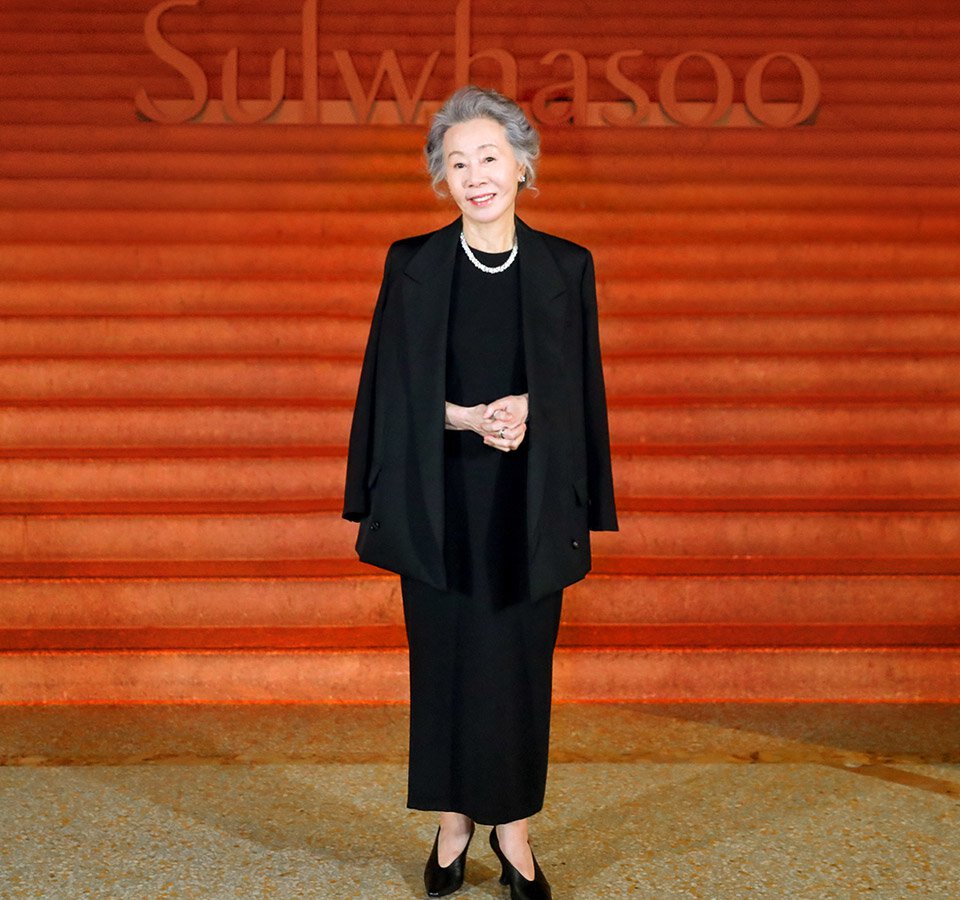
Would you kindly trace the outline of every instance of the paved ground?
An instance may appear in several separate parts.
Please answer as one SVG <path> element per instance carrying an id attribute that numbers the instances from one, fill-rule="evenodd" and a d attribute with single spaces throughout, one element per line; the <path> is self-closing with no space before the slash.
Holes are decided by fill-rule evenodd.
<path id="1" fill-rule="evenodd" d="M 531 823 L 534 848 L 559 900 L 598 898 L 960 898 L 960 707 L 933 705 L 560 705 L 555 706 L 547 806 Z M 404 809 L 407 708 L 403 706 L 197 706 L 0 707 L 0 898 L 362 898 L 368 900 L 423 897 L 421 871 L 435 831 L 435 815 Z M 465 885 L 458 897 L 507 899 L 483 827 L 472 844 Z"/>

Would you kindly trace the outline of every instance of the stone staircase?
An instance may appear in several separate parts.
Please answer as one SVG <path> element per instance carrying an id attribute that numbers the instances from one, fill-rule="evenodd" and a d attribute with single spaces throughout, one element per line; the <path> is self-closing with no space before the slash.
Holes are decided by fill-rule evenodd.
<path id="1" fill-rule="evenodd" d="M 589 5 L 546 0 L 518 21 L 514 5 L 473 0 L 471 49 L 506 47 L 517 59 L 522 99 L 560 77 L 539 61 L 550 48 L 574 47 L 589 60 L 591 102 L 614 99 L 602 77 L 607 56 L 630 45 L 644 50 L 633 76 L 653 90 L 665 60 L 691 48 L 719 53 L 739 84 L 752 61 L 777 48 L 806 55 L 822 78 L 823 96 L 815 124 L 793 128 L 545 128 L 540 196 L 520 204 L 528 223 L 588 244 L 596 257 L 621 532 L 595 535 L 593 575 L 567 592 L 556 666 L 556 697 L 568 700 L 955 700 L 960 698 L 960 99 L 960 20 L 952 3 L 862 2 L 679 2 L 663 17 L 611 0 Z M 18 0 L 0 12 L 0 702 L 115 702 L 253 700 L 403 701 L 407 687 L 399 582 L 354 560 L 354 526 L 339 519 L 346 440 L 358 369 L 386 247 L 393 238 L 445 224 L 453 213 L 432 197 L 420 165 L 421 127 L 159 124 L 137 120 L 132 99 L 139 86 L 156 96 L 184 96 L 184 79 L 149 53 L 141 30 L 150 3 Z M 453 86 L 454 3 L 418 9 L 336 1 L 319 10 L 319 96 L 347 98 L 332 52 L 347 47 L 363 84 L 370 84 L 384 47 L 395 48 L 412 82 L 428 52 L 442 50 L 424 95 L 438 99 Z M 241 48 L 241 96 L 264 96 L 270 55 L 278 45 L 288 48 L 288 96 L 301 96 L 299 3 L 204 3 L 167 12 L 164 31 L 208 73 L 211 96 L 221 96 L 219 68 L 229 47 Z M 791 100 L 795 78 L 771 65 L 767 100 Z M 712 82 L 691 61 L 686 99 L 712 98 Z"/>

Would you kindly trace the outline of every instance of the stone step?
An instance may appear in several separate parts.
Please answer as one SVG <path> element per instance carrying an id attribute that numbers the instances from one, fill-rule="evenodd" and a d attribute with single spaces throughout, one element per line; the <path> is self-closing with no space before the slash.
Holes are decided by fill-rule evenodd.
<path id="1" fill-rule="evenodd" d="M 622 512 L 619 531 L 593 534 L 593 552 L 608 559 L 597 571 L 643 572 L 662 564 L 662 572 L 696 574 L 713 563 L 697 564 L 697 560 L 720 560 L 720 566 L 742 563 L 749 574 L 752 560 L 762 568 L 817 566 L 825 573 L 917 572 L 943 575 L 960 570 L 960 511 L 861 511 L 839 512 L 797 511 Z M 321 502 L 305 508 L 223 513 L 205 511 L 38 515 L 0 515 L 0 575 L 47 574 L 67 574 L 101 562 L 108 568 L 115 562 L 142 566 L 142 574 L 151 574 L 151 564 L 216 561 L 271 565 L 286 560 L 316 561 L 352 559 L 357 528 Z M 684 557 L 689 558 L 690 569 L 682 569 Z"/>
<path id="2" fill-rule="evenodd" d="M 828 56 L 870 60 L 888 56 L 919 58 L 953 56 L 960 47 L 960 31 L 949 18 L 946 23 L 918 37 L 904 32 L 882 34 L 882 39 L 860 30 L 854 22 L 848 29 L 841 24 L 822 33 L 790 34 L 790 51 L 814 59 L 820 52 Z M 503 19 L 504 30 L 492 29 L 485 37 L 497 40 L 495 45 L 516 55 L 539 57 L 571 42 L 584 57 L 606 57 L 641 37 L 644 53 L 656 57 L 672 58 L 685 49 L 677 45 L 699 37 L 684 30 L 674 34 L 653 30 L 644 22 L 638 21 L 633 35 L 628 26 L 611 33 L 589 31 L 571 36 L 551 33 L 549 29 L 517 29 L 515 15 Z M 94 17 L 85 31 L 77 32 L 38 29 L 36 19 L 30 19 L 33 27 L 13 32 L 0 30 L 0 52 L 47 53 L 102 52 L 120 56 L 144 52 L 143 27 L 121 32 L 102 30 Z M 427 55 L 438 50 L 453 54 L 454 18 L 450 16 L 424 16 L 419 24 L 427 28 L 404 30 L 394 19 L 372 19 L 372 26 L 349 34 L 349 53 L 380 53 L 388 47 L 401 56 L 416 56 L 420 66 Z M 176 34 L 176 47 L 189 56 L 206 52 L 225 53 L 236 46 L 242 55 L 247 52 L 263 52 L 266 39 L 271 50 L 286 46 L 291 53 L 299 53 L 302 33 L 298 22 L 290 21 L 290 30 L 264 35 L 252 29 L 234 32 L 207 31 Z M 780 26 L 768 20 L 766 29 L 731 30 L 727 17 L 717 17 L 713 22 L 712 45 L 720 55 L 761 57 L 770 52 L 770 29 Z M 321 55 L 343 48 L 347 35 L 318 29 L 318 45 Z"/>
<path id="3" fill-rule="evenodd" d="M 613 356 L 604 363 L 607 392 L 611 398 L 656 398 L 662 402 L 689 401 L 788 401 L 814 398 L 842 403 L 849 400 L 952 401 L 960 400 L 960 355 L 953 353 L 896 353 L 795 355 L 746 353 L 678 354 L 667 356 Z M 348 402 L 355 399 L 360 366 L 357 358 L 338 359 L 318 354 L 297 357 L 235 354 L 225 358 L 183 356 L 62 358 L 52 359 L 29 357 L 0 359 L 0 403 L 76 400 L 114 401 L 241 400 L 255 404 L 277 399 Z"/>
<path id="4" fill-rule="evenodd" d="M 957 702 L 960 698 L 960 650 L 951 647 L 815 648 L 780 649 L 772 653 L 769 648 L 657 649 L 566 647 L 557 649 L 554 661 L 554 700 L 559 701 L 703 701 Z M 407 654 L 399 648 L 344 650 L 142 651 L 0 652 L 0 703 L 293 702 L 406 702 L 409 697 Z"/>
<path id="5" fill-rule="evenodd" d="M 264 246 L 252 244 L 120 244 L 0 243 L 0 279 L 28 279 L 42 273 L 43 278 L 101 279 L 106 278 L 216 278 L 229 271 L 236 277 L 280 279 L 293 272 L 298 278 L 367 276 L 382 269 L 386 249 L 380 244 L 353 244 L 346 249 L 337 245 L 279 244 Z M 954 241 L 914 243 L 890 242 L 826 242 L 774 245 L 758 241 L 723 244 L 713 242 L 678 244 L 674 241 L 652 241 L 622 246 L 601 245 L 593 250 L 597 267 L 609 278 L 691 276 L 709 272 L 712 278 L 788 276 L 809 277 L 824 274 L 843 274 L 850 278 L 877 277 L 900 277 L 922 273 L 929 277 L 960 276 L 960 261 Z"/>
<path id="6" fill-rule="evenodd" d="M 139 577 L 4 579 L 0 582 L 0 620 L 6 629 L 148 629 L 174 631 L 189 627 L 286 630 L 356 626 L 403 626 L 399 577 L 385 574 L 316 577 L 237 577 L 171 579 Z M 960 593 L 957 575 L 658 576 L 593 574 L 565 590 L 562 623 L 569 626 L 626 625 L 758 628 L 762 626 L 845 628 L 871 625 L 955 628 L 960 616 Z"/>
<path id="7" fill-rule="evenodd" d="M 0 178 L 31 179 L 59 179 L 80 178 L 178 181 L 195 179 L 200 181 L 327 182 L 338 180 L 346 183 L 425 182 L 424 160 L 420 154 L 365 153 L 360 160 L 351 152 L 297 153 L 178 152 L 133 150 L 100 152 L 0 150 Z M 954 155 L 930 156 L 913 160 L 907 170 L 901 158 L 867 153 L 866 149 L 858 155 L 794 158 L 788 169 L 781 158 L 757 159 L 753 154 L 681 155 L 674 152 L 646 155 L 609 153 L 592 156 L 558 153 L 546 156 L 540 170 L 542 181 L 551 187 L 564 183 L 580 184 L 585 179 L 596 183 L 659 182 L 675 179 L 706 180 L 716 183 L 761 179 L 769 183 L 793 183 L 803 180 L 874 184 L 878 182 L 953 186 L 960 178 L 960 161 Z M 960 103 L 960 82 L 953 96 L 943 98 L 943 102 Z"/>
<path id="8" fill-rule="evenodd" d="M 371 326 L 368 316 L 351 314 L 230 316 L 202 316 L 60 317 L 53 309 L 48 316 L 4 317 L 0 340 L 0 357 L 52 357 L 88 354 L 92 346 L 105 356 L 276 354 L 300 355 L 327 352 L 362 355 Z M 960 351 L 960 313 L 920 314 L 905 312 L 899 314 L 792 316 L 685 315 L 603 314 L 601 321 L 601 343 L 605 355 L 701 353 L 861 353 L 910 351 L 939 353 Z"/>
<path id="9" fill-rule="evenodd" d="M 727 18 L 671 9 L 669 14 L 649 12 L 610 2 L 587 19 L 555 2 L 538 12 L 533 23 L 540 32 L 558 36 L 615 35 L 652 32 L 662 35 L 715 37 L 724 35 Z M 794 4 L 792 14 L 774 15 L 768 11 L 770 4 L 755 4 L 752 11 L 735 16 L 738 33 L 768 35 L 773 27 L 789 30 L 793 35 L 836 37 L 866 35 L 888 38 L 893 30 L 903 30 L 916 22 L 913 14 L 899 14 L 874 7 L 870 16 L 845 16 L 842 12 L 819 19 L 804 14 L 800 4 Z M 219 10 L 212 4 L 210 10 L 172 8 L 162 18 L 169 34 L 214 33 L 223 37 L 253 33 L 268 36 L 298 34 L 303 24 L 300 10 L 266 14 L 258 10 L 232 9 L 227 14 L 222 3 Z M 361 13 L 361 7 L 346 6 L 338 11 L 325 4 L 317 11 L 322 34 L 351 38 L 358 32 L 396 34 L 441 32 L 452 18 L 452 8 L 444 17 L 398 5 L 388 12 L 391 4 L 372 6 Z M 128 34 L 143 31 L 144 13 L 102 9 L 61 11 L 47 11 L 43 22 L 49 32 L 81 33 L 93 25 L 103 34 Z M 516 10 L 503 3 L 500 10 L 486 2 L 473 4 L 471 22 L 477 32 L 491 31 L 497 34 L 516 30 Z M 21 9 L 0 12 L 0 33 L 37 33 L 35 15 Z M 944 16 L 930 17 L 923 32 L 927 36 L 954 36 L 960 33 L 960 18 Z"/>
<path id="10" fill-rule="evenodd" d="M 836 19 L 885 17 L 914 19 L 917 6 L 910 0 L 824 0 L 818 7 L 818 14 Z M 725 14 L 734 17 L 771 18 L 775 21 L 780 17 L 806 17 L 809 10 L 804 0 L 732 0 L 724 8 Z M 412 14 L 409 6 L 396 0 L 327 0 L 323 5 L 324 14 L 370 14 L 387 13 L 403 16 Z M 18 0 L 12 13 L 50 12 L 91 14 L 89 10 L 78 10 L 76 0 Z M 579 0 L 550 0 L 548 10 L 551 15 L 582 17 L 583 5 Z M 676 0 L 671 6 L 671 15 L 678 17 L 703 17 L 703 7 L 700 0 Z M 483 0 L 482 11 L 478 4 L 475 12 L 507 16 L 515 14 L 516 6 L 506 0 Z M 948 18 L 957 10 L 951 0 L 926 0 L 925 9 L 931 17 Z M 622 0 L 592 0 L 591 11 L 597 15 L 616 15 L 624 10 Z M 221 12 L 236 13 L 236 3 L 217 5 Z M 192 12 L 172 10 L 171 15 L 189 16 Z M 298 12 L 296 6 L 283 11 L 292 15 Z M 255 15 L 259 13 L 259 7 L 249 7 Z M 113 15 L 117 10 L 108 8 L 107 15 Z"/>
<path id="11" fill-rule="evenodd" d="M 36 244 L 59 234 L 66 241 L 117 243 L 134 242 L 183 244 L 186 238 L 198 244 L 272 244 L 315 242 L 349 246 L 355 244 L 378 244 L 385 249 L 398 235 L 417 234 L 446 224 L 455 217 L 452 206 L 430 212 L 396 212 L 387 219 L 375 210 L 341 212 L 334 218 L 322 212 L 233 211 L 204 210 L 155 212 L 144 210 L 0 210 L 0 242 Z M 540 207 L 538 199 L 525 207 L 523 219 L 536 228 L 564 235 L 589 246 L 646 243 L 653 234 L 661 241 L 668 236 L 681 243 L 709 240 L 724 243 L 742 242 L 746 238 L 778 244 L 804 240 L 839 242 L 851 239 L 912 243 L 928 240 L 939 242 L 960 237 L 960 211 L 929 212 L 919 219 L 911 212 L 893 209 L 873 212 L 834 210 L 828 214 L 799 210 L 635 210 L 628 218 L 617 212 L 584 211 L 573 217 L 561 210 Z M 553 178 L 548 162 L 542 169 L 544 180 Z"/>
<path id="12" fill-rule="evenodd" d="M 601 270 L 597 284 L 601 316 L 687 315 L 852 315 L 856 316 L 912 313 L 955 315 L 960 305 L 960 279 L 915 273 L 899 278 L 878 277 L 856 281 L 839 274 L 810 276 L 766 274 L 762 277 L 709 277 L 701 273 L 669 277 L 644 273 L 625 279 L 610 278 Z M 0 315 L 78 315 L 82 316 L 165 315 L 315 314 L 352 316 L 369 321 L 379 287 L 380 263 L 375 270 L 348 280 L 337 277 L 281 280 L 259 279 L 127 279 L 112 277 L 86 281 L 39 278 L 44 273 L 33 273 L 29 280 L 0 280 Z M 445 216 L 435 224 L 446 224 L 449 217 Z"/>
<path id="13" fill-rule="evenodd" d="M 132 651 L 185 650 L 219 651 L 308 650 L 406 649 L 406 637 L 403 625 L 307 626 L 284 628 L 189 625 L 172 629 L 125 626 L 118 628 L 0 628 L 0 652 Z M 947 647 L 960 649 L 960 624 L 945 622 L 923 625 L 883 624 L 843 625 L 767 623 L 749 626 L 734 622 L 715 624 L 650 625 L 594 624 L 582 625 L 560 624 L 557 647 L 635 650 L 652 647 L 657 649 L 762 647 L 773 652 L 796 647 L 834 648 Z"/>
<path id="14" fill-rule="evenodd" d="M 807 577 L 827 574 L 837 576 L 960 576 L 960 560 L 949 556 L 904 556 L 900 557 L 838 556 L 825 560 L 821 557 L 796 555 L 764 556 L 755 555 L 719 556 L 689 552 L 680 556 L 593 555 L 592 573 L 605 576 L 796 576 Z M 0 578 L 12 579 L 89 578 L 163 578 L 174 579 L 199 578 L 299 578 L 364 576 L 380 572 L 377 568 L 360 562 L 352 555 L 348 557 L 325 557 L 282 559 L 120 559 L 13 561 L 0 563 Z"/>
<path id="15" fill-rule="evenodd" d="M 424 179 L 418 187 L 404 181 L 324 183 L 314 179 L 295 181 L 224 180 L 212 182 L 201 179 L 174 180 L 132 179 L 11 179 L 0 182 L 0 206 L 11 209 L 110 209 L 115 207 L 161 211 L 190 209 L 315 211 L 340 212 L 374 211 L 387 212 L 418 210 L 436 214 L 439 202 Z M 643 183 L 642 190 L 629 190 L 622 184 L 592 181 L 553 184 L 534 201 L 538 208 L 581 211 L 585 195 L 590 195 L 590 211 L 683 210 L 698 209 L 800 211 L 890 210 L 916 206 L 935 212 L 955 213 L 960 207 L 960 188 L 955 185 L 926 185 L 892 184 L 857 173 L 842 183 L 827 181 L 783 183 L 783 179 L 692 183 L 670 179 Z M 522 198 L 518 210 L 523 217 L 527 204 Z M 4 102 L 0 100 L 0 119 L 4 114 Z M 873 276 L 884 274 L 883 265 Z"/>
<path id="16" fill-rule="evenodd" d="M 124 53 L 124 73 L 96 71 L 103 66 L 85 64 L 91 53 L 45 53 L 17 54 L 0 52 L 0 74 L 17 74 L 18 78 L 0 81 L 0 97 L 12 100 L 74 98 L 78 101 L 127 101 L 142 89 L 153 99 L 182 97 L 183 77 L 165 67 L 154 55 Z M 882 96 L 886 103 L 926 106 L 955 104 L 960 96 L 960 87 L 935 65 L 926 71 L 918 66 L 901 79 L 892 78 L 885 58 L 864 58 L 855 73 L 844 74 L 818 57 L 813 63 L 821 82 L 821 99 L 824 105 L 870 103 Z M 267 52 L 244 51 L 236 90 L 241 101 L 266 97 L 273 48 Z M 796 103 L 798 78 L 793 64 L 772 64 L 763 72 L 763 99 L 769 103 Z M 589 102 L 625 102 L 625 94 L 606 79 L 606 65 L 613 50 L 587 58 Z M 540 55 L 517 57 L 518 79 L 525 98 L 530 98 L 557 81 L 555 70 L 542 64 Z M 655 103 L 661 94 L 660 77 L 671 56 L 631 60 L 630 79 Z M 350 96 L 342 73 L 334 56 L 328 51 L 320 57 L 316 82 L 320 98 L 348 100 Z M 434 102 L 450 93 L 455 77 L 453 56 L 439 57 L 424 85 L 421 96 Z M 744 103 L 744 80 L 759 56 L 749 51 L 723 57 L 733 76 L 732 103 Z M 370 90 L 382 60 L 382 49 L 350 52 L 350 58 L 365 93 Z M 208 76 L 210 97 L 222 98 L 222 69 L 225 51 L 191 54 Z M 283 97 L 298 102 L 303 96 L 304 80 L 301 74 L 298 49 L 288 55 Z M 681 83 L 688 96 L 713 96 L 716 83 L 712 75 L 684 72 Z M 416 66 L 406 66 L 408 92 L 419 84 L 419 67 L 426 64 L 426 54 L 407 56 Z M 23 67 L 18 69 L 12 62 L 19 56 Z M 393 100 L 392 89 L 380 98 Z M 285 44 L 281 37 L 274 48 Z"/>
<path id="17" fill-rule="evenodd" d="M 45 457 L 42 450 L 0 459 L 0 484 L 4 485 L 0 513 L 25 513 L 96 512 L 127 507 L 132 511 L 169 509 L 173 512 L 196 506 L 212 511 L 278 506 L 288 502 L 336 509 L 342 497 L 345 472 L 345 448 L 332 455 L 313 448 L 294 448 L 249 456 L 206 450 L 202 455 L 184 451 L 177 455 L 155 452 L 153 458 L 126 457 L 117 449 L 101 456 Z M 615 489 L 622 508 L 673 509 L 826 508 L 922 510 L 932 508 L 960 509 L 960 466 L 955 448 L 944 452 L 894 452 L 805 454 L 800 452 L 726 455 L 687 453 L 648 455 L 622 451 L 614 455 Z"/>
<path id="18" fill-rule="evenodd" d="M 192 123 L 151 128 L 128 119 L 121 123 L 74 124 L 41 120 L 15 125 L 0 122 L 0 144 L 6 151 L 67 152 L 79 153 L 139 151 L 145 152 L 250 153 L 312 153 L 318 155 L 349 152 L 360 161 L 368 154 L 391 152 L 415 156 L 423 151 L 423 130 L 370 125 L 305 127 L 279 124 L 266 128 L 236 127 L 198 128 Z M 670 131 L 670 147 L 678 154 L 695 158 L 752 153 L 760 160 L 773 156 L 785 160 L 864 156 L 864 136 L 856 131 L 815 128 L 792 129 L 789 133 L 774 129 L 680 129 Z M 664 140 L 661 130 L 604 128 L 582 129 L 553 128 L 543 131 L 544 165 L 553 155 L 566 153 L 580 156 L 585 160 L 598 154 L 655 156 L 663 154 Z M 906 166 L 929 156 L 951 156 L 960 151 L 960 134 L 947 128 L 912 129 L 895 121 L 869 135 L 869 155 L 899 157 Z M 954 60 L 903 60 L 884 58 L 882 66 L 894 74 L 905 62 L 954 81 L 956 70 Z M 110 64 L 112 56 L 95 57 Z"/>
<path id="19" fill-rule="evenodd" d="M 926 130 L 940 128 L 956 130 L 960 125 L 960 112 L 950 106 L 936 103 L 920 104 L 910 101 L 880 103 L 852 100 L 848 102 L 833 102 L 817 110 L 817 125 L 825 129 L 842 129 L 864 132 L 889 129 L 891 121 L 895 121 L 897 130 L 905 129 Z M 131 108 L 129 99 L 86 100 L 70 99 L 15 99 L 0 99 L 0 120 L 10 125 L 35 123 L 39 121 L 61 121 L 69 125 L 137 124 L 137 120 Z M 334 101 L 333 120 L 336 125 L 366 124 L 367 120 L 350 107 L 348 98 Z M 426 118 L 425 109 L 421 109 L 420 117 L 414 121 L 421 130 Z M 396 116 L 396 107 L 388 100 L 385 115 Z M 757 59 L 766 54 L 766 47 L 751 49 Z M 956 53 L 955 49 L 945 48 L 934 53 Z M 302 122 L 294 115 L 295 127 L 302 127 Z M 561 128 L 569 127 L 564 123 L 545 126 Z M 633 128 L 622 129 L 633 134 Z M 663 131 L 659 126 L 650 130 Z M 224 123 L 222 127 L 235 127 Z"/>
<path id="20" fill-rule="evenodd" d="M 117 404 L 73 399 L 57 403 L 38 401 L 0 405 L 0 457 L 18 457 L 31 447 L 39 454 L 58 454 L 64 457 L 155 456 L 165 453 L 180 454 L 286 455 L 302 446 L 341 455 L 348 439 L 352 410 L 350 400 L 337 403 L 252 401 L 179 403 L 163 400 Z M 675 403 L 670 404 L 613 402 L 609 410 L 611 435 L 619 452 L 679 453 L 760 453 L 953 452 L 960 444 L 960 405 L 956 402 L 897 403 L 881 400 L 871 403 L 737 403 L 729 400 L 715 404 Z"/>

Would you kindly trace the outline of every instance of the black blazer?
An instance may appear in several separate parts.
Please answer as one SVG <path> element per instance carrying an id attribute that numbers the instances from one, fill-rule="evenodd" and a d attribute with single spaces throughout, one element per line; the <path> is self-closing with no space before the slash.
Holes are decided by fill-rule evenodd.
<path id="1" fill-rule="evenodd" d="M 397 241 L 390 247 L 362 366 L 349 444 L 343 518 L 361 522 L 356 547 L 361 560 L 446 590 L 443 454 L 447 325 L 454 266 L 462 226 L 459 219 L 438 231 Z M 533 229 L 517 219 L 522 321 L 529 402 L 527 496 L 529 580 L 531 600 L 581 580 L 591 567 L 589 530 L 617 530 L 603 374 L 601 364 L 594 268 L 590 252 L 577 244 Z"/>

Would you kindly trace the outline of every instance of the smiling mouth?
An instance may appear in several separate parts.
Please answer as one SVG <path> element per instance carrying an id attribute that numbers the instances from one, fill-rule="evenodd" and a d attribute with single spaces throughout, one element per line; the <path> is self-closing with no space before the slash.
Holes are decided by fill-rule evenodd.
<path id="1" fill-rule="evenodd" d="M 470 202 L 476 205 L 482 205 L 493 199 L 495 195 L 494 193 L 486 193 L 488 194 L 479 195 L 468 199 Z"/>

